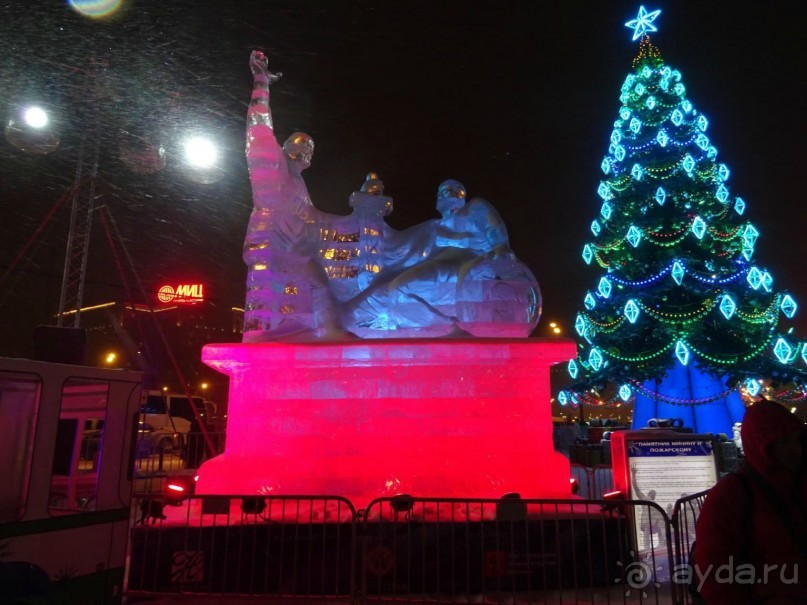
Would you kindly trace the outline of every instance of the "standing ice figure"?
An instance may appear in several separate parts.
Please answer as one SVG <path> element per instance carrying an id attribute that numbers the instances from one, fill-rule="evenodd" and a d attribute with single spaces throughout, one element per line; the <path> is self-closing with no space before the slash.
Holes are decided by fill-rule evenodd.
<path id="1" fill-rule="evenodd" d="M 281 76 L 268 71 L 266 57 L 260 51 L 253 51 L 249 62 L 255 81 L 248 115 L 246 148 L 254 205 L 244 246 L 244 259 L 248 267 L 244 333 L 244 342 L 295 335 L 321 337 L 339 329 L 326 275 L 317 260 L 316 238 L 318 211 L 314 208 L 301 173 L 310 166 L 315 143 L 307 134 L 297 132 L 291 135 L 281 148 L 274 135 L 269 99 L 269 86 Z"/>
<path id="2" fill-rule="evenodd" d="M 477 197 L 466 203 L 466 188 L 456 180 L 443 181 L 438 190 L 437 209 L 442 216 L 398 232 L 383 221 L 392 210 L 392 198 L 383 195 L 383 185 L 375 173 L 370 173 L 361 189 L 350 196 L 351 215 L 343 216 L 322 212 L 314 207 L 301 173 L 310 166 L 315 144 L 306 133 L 294 133 L 281 148 L 275 137 L 269 103 L 269 85 L 280 77 L 268 71 L 266 56 L 254 50 L 249 61 L 255 82 L 248 114 L 246 150 L 254 203 L 244 247 L 244 259 L 248 267 L 244 341 L 334 339 L 350 334 L 365 338 L 465 335 L 497 337 L 527 337 L 540 316 L 540 295 L 535 277 L 512 253 L 503 221 L 491 204 Z"/>

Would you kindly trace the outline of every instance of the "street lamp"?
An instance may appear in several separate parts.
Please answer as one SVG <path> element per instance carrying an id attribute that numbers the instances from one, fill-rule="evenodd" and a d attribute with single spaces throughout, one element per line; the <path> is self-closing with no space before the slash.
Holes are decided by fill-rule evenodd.
<path id="1" fill-rule="evenodd" d="M 107 365 L 111 365 L 114 364 L 117 359 L 117 355 L 116 353 L 111 351 L 107 353 L 104 360 Z"/>
<path id="2" fill-rule="evenodd" d="M 39 105 L 33 104 L 19 106 L 13 110 L 6 123 L 5 136 L 10 143 L 22 151 L 34 155 L 43 155 L 53 152 L 59 145 L 60 139 L 47 110 Z"/>

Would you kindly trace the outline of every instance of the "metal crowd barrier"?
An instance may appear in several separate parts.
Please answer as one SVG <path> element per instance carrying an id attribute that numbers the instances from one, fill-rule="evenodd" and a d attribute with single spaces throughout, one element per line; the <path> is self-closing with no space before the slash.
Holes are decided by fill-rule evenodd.
<path id="1" fill-rule="evenodd" d="M 587 467 L 581 464 L 575 463 L 570 464 L 572 476 L 577 482 L 578 486 L 577 495 L 585 499 L 600 499 L 606 494 L 613 491 L 613 475 L 612 468 L 607 465 L 599 465 L 592 467 Z"/>
<path id="2" fill-rule="evenodd" d="M 684 566 L 690 564 L 689 555 L 696 536 L 695 527 L 709 489 L 680 499 L 676 501 L 671 520 L 672 530 L 674 534 L 675 546 L 674 557 L 676 568 L 680 569 Z M 688 605 L 692 602 L 686 585 L 678 584 L 679 593 L 677 602 Z"/>
<path id="3" fill-rule="evenodd" d="M 671 521 L 655 502 L 614 500 L 437 499 L 402 496 L 378 499 L 359 512 L 347 499 L 328 496 L 194 496 L 173 507 L 144 496 L 136 504 L 137 522 L 132 530 L 128 593 L 158 593 L 276 597 L 328 598 L 358 603 L 420 602 L 427 603 L 654 603 L 679 605 L 681 597 L 671 580 L 675 552 Z"/>

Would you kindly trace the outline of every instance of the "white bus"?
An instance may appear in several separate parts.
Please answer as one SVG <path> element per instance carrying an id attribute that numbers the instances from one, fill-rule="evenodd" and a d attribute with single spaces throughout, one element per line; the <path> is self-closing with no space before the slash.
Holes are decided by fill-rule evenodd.
<path id="1" fill-rule="evenodd" d="M 134 443 L 138 425 L 142 378 L 140 373 L 25 360 L 0 358 L 0 561 L 0 595 L 12 602 L 95 603 L 118 603 L 122 601 L 134 458 Z"/>

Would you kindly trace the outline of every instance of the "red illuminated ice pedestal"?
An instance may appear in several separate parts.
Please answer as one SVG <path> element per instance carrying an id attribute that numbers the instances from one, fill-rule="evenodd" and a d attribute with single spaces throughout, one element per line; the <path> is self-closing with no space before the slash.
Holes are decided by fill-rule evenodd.
<path id="1" fill-rule="evenodd" d="M 569 497 L 569 461 L 553 450 L 549 366 L 572 358 L 576 351 L 573 341 L 565 339 L 508 339 L 418 340 L 414 339 L 307 343 L 216 344 L 204 346 L 202 360 L 230 377 L 226 452 L 202 465 L 196 492 L 203 494 L 248 494 L 252 493 L 340 495 L 360 506 L 377 497 L 401 493 L 432 497 L 498 497 L 514 491 L 525 497 Z"/>

